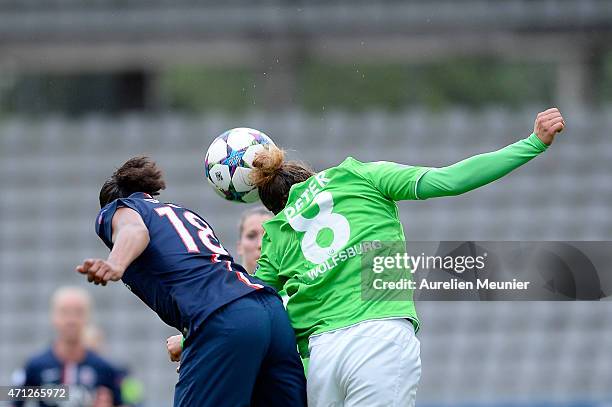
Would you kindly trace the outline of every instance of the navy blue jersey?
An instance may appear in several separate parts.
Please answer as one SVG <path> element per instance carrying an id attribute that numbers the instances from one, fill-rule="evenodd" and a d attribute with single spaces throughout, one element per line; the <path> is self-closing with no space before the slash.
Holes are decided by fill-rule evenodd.
<path id="1" fill-rule="evenodd" d="M 113 405 L 118 406 L 122 404 L 120 389 L 120 385 L 115 369 L 106 361 L 94 352 L 87 350 L 83 360 L 78 363 L 71 364 L 60 361 L 55 355 L 52 348 L 49 349 L 29 360 L 23 371 L 14 374 L 15 385 L 34 386 L 65 384 L 69 386 L 70 406 L 91 406 L 100 387 L 104 387 L 110 390 L 113 396 Z M 39 401 L 39 406 L 55 406 L 64 404 L 50 401 L 46 402 Z M 15 402 L 14 406 L 22 406 L 25 402 Z"/>
<path id="2" fill-rule="evenodd" d="M 274 292 L 272 288 L 266 286 L 259 280 L 249 275 L 240 265 L 236 263 L 217 238 L 212 229 L 203 219 L 192 211 L 174 204 L 162 203 L 147 194 L 136 193 L 127 198 L 117 199 L 103 208 L 96 221 L 96 232 L 108 247 L 112 249 L 112 218 L 118 208 L 128 207 L 139 213 L 149 231 L 150 241 L 143 253 L 128 267 L 123 276 L 122 280 L 130 290 L 159 315 L 164 322 L 176 328 L 186 336 L 190 332 L 194 332 L 212 312 L 234 300 L 262 288 Z"/>

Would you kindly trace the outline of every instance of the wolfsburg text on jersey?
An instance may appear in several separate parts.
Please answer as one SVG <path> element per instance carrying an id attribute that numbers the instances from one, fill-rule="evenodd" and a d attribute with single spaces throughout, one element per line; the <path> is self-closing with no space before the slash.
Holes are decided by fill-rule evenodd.
<path id="1" fill-rule="evenodd" d="M 340 251 L 315 267 L 311 269 L 307 272 L 307 276 L 312 280 L 316 279 L 317 277 L 349 259 L 372 250 L 379 250 L 382 246 L 381 242 L 377 241 L 370 241 L 359 243 Z"/>

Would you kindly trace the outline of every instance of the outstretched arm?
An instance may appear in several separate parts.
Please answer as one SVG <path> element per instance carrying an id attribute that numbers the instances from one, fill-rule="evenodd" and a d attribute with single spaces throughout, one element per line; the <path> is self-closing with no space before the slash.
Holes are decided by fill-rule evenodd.
<path id="1" fill-rule="evenodd" d="M 126 207 L 117 209 L 113 216 L 112 223 L 112 237 L 113 247 L 107 259 L 108 260 L 96 259 L 86 259 L 81 265 L 77 266 L 76 271 L 87 276 L 89 282 L 105 285 L 109 281 L 117 281 L 121 279 L 126 269 L 146 248 L 150 241 L 148 230 L 139 213 L 129 208 Z"/>
<path id="2" fill-rule="evenodd" d="M 420 178 L 417 185 L 416 192 L 418 199 L 424 199 L 437 197 L 458 195 L 483 186 L 504 176 L 532 159 L 544 151 L 552 142 L 556 134 L 563 130 L 565 123 L 558 109 L 554 108 L 538 114 L 536 119 L 533 134 L 527 138 L 499 150 L 474 156 L 452 165 L 441 168 L 432 168 Z"/>

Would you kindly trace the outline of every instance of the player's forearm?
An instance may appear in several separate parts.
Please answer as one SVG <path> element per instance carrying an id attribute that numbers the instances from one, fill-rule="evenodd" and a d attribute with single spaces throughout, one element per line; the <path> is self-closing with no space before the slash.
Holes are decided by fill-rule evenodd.
<path id="1" fill-rule="evenodd" d="M 544 151 L 548 147 L 533 133 L 531 136 L 499 150 L 474 156 L 447 167 L 430 169 L 419 181 L 417 187 L 417 194 L 420 199 L 458 195 L 483 186 L 504 176 L 532 159 Z"/>
<path id="2" fill-rule="evenodd" d="M 143 226 L 135 224 L 129 224 L 123 226 L 116 235 L 113 247 L 107 260 L 112 263 L 120 266 L 125 269 L 137 258 L 139 257 L 149 244 L 149 234 L 147 228 Z"/>

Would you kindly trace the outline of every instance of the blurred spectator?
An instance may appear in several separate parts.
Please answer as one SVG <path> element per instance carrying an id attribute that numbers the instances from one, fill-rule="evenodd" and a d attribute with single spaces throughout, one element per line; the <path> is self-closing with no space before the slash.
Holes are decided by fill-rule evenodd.
<path id="1" fill-rule="evenodd" d="M 87 349 L 85 342 L 85 329 L 89 320 L 92 303 L 91 297 L 86 290 L 76 287 L 61 287 L 53 294 L 51 302 L 51 321 L 57 337 L 49 348 L 35 355 L 27 362 L 24 369 L 15 373 L 13 377 L 16 385 L 32 386 L 51 385 L 69 385 L 69 398 L 68 405 L 72 407 L 103 407 L 118 406 L 122 404 L 119 383 L 115 381 L 116 375 L 112 366 L 93 351 Z M 50 406 L 56 404 L 39 401 L 38 405 L 42 407 Z M 14 402 L 15 407 L 22 406 L 25 402 Z"/>
<path id="2" fill-rule="evenodd" d="M 142 406 L 143 400 L 143 390 L 144 386 L 141 382 L 130 375 L 130 371 L 128 367 L 114 363 L 113 367 L 115 371 L 115 382 L 120 384 L 121 397 L 125 406 L 134 406 L 132 407 Z M 106 355 L 106 338 L 104 333 L 99 326 L 93 324 L 89 324 L 86 329 L 85 334 L 85 341 L 86 347 L 101 355 Z"/>
<path id="3" fill-rule="evenodd" d="M 264 232 L 262 224 L 273 216 L 268 210 L 260 206 L 243 212 L 239 226 L 239 240 L 237 243 L 237 254 L 241 256 L 241 264 L 246 269 L 249 274 L 254 274 L 257 262 L 261 254 L 261 243 Z"/>

